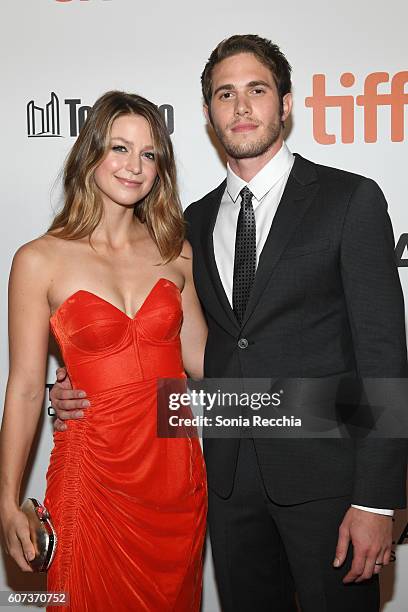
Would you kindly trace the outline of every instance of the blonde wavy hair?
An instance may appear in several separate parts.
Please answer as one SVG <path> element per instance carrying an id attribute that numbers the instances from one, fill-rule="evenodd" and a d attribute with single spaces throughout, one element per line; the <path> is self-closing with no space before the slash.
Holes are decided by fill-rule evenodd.
<path id="1" fill-rule="evenodd" d="M 142 201 L 136 203 L 134 213 L 142 223 L 146 223 L 148 230 L 158 249 L 163 260 L 167 263 L 180 255 L 185 235 L 185 224 L 177 188 L 176 168 L 172 144 L 163 118 L 157 107 L 150 101 L 138 95 L 119 91 L 109 91 L 99 98 L 92 108 L 66 161 L 63 172 L 64 202 L 61 211 L 57 214 L 47 232 L 70 241 L 88 236 L 90 239 L 93 232 L 100 222 L 103 214 L 102 199 L 94 179 L 94 171 L 104 159 L 108 151 L 112 124 L 120 116 L 132 114 L 144 117 L 149 124 L 152 135 L 157 172 L 157 176 L 151 190 Z"/>

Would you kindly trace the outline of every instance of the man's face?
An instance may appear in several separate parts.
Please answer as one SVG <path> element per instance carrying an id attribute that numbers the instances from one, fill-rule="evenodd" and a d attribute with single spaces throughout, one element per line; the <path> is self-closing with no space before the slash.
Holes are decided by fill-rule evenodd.
<path id="1" fill-rule="evenodd" d="M 282 123 L 290 113 L 291 107 L 291 94 L 285 94 L 283 101 L 283 114 L 281 111 L 278 92 L 270 69 L 263 64 L 251 53 L 240 53 L 223 60 L 214 67 L 212 77 L 213 86 L 210 108 L 204 107 L 204 111 L 207 117 L 212 124 L 217 135 L 229 156 L 236 159 L 240 159 L 257 157 L 263 154 L 282 138 Z"/>

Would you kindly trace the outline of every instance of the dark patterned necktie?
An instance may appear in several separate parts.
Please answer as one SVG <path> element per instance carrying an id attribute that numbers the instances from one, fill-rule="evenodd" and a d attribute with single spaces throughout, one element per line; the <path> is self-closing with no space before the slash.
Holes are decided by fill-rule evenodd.
<path id="1" fill-rule="evenodd" d="M 233 279 L 233 290 L 232 295 L 233 309 L 240 324 L 243 319 L 252 286 L 254 282 L 256 269 L 256 231 L 255 216 L 252 204 L 253 193 L 245 186 L 240 193 L 242 200 L 237 224 L 235 248 Z"/>

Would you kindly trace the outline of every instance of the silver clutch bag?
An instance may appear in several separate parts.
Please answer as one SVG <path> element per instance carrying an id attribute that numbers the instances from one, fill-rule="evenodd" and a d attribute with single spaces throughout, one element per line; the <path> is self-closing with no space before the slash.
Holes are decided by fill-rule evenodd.
<path id="1" fill-rule="evenodd" d="M 46 507 L 38 502 L 35 498 L 27 498 L 21 506 L 20 509 L 26 516 L 28 520 L 30 532 L 30 538 L 33 544 L 35 551 L 35 557 L 29 563 L 33 570 L 37 572 L 46 572 L 51 564 L 55 554 L 57 543 L 57 536 L 48 511 Z"/>

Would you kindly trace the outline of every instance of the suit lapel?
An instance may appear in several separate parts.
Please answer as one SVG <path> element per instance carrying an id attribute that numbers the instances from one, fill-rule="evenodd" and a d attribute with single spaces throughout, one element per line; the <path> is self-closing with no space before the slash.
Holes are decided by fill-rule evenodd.
<path id="1" fill-rule="evenodd" d="M 210 300 L 214 307 L 214 317 L 234 334 L 238 331 L 239 325 L 229 302 L 219 275 L 214 253 L 213 232 L 221 201 L 223 195 L 226 187 L 226 179 L 222 184 L 212 193 L 207 204 L 208 212 L 202 225 L 201 230 L 201 246 L 203 254 L 203 260 L 211 282 L 205 284 L 202 292 L 207 295 L 211 291 L 214 295 L 214 299 Z"/>
<path id="2" fill-rule="evenodd" d="M 317 175 L 314 164 L 297 155 L 273 221 L 264 247 L 260 256 L 254 284 L 249 299 L 243 322 L 245 324 L 253 312 L 266 287 L 283 252 L 299 225 L 303 217 L 318 191 Z"/>

